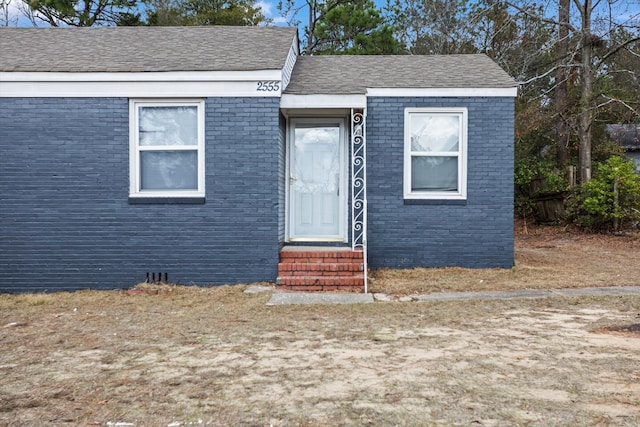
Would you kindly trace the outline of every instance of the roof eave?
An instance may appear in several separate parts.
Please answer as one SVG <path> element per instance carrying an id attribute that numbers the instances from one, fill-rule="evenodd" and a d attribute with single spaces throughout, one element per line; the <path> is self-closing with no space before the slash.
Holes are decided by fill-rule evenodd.
<path id="1" fill-rule="evenodd" d="M 517 87 L 513 87 L 453 87 L 449 88 L 445 87 L 421 88 L 367 88 L 367 96 L 370 97 L 517 97 Z"/>

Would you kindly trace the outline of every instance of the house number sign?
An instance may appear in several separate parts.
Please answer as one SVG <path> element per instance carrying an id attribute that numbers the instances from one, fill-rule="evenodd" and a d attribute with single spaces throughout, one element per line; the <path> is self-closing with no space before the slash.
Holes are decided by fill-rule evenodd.
<path id="1" fill-rule="evenodd" d="M 275 92 L 280 90 L 280 82 L 278 81 L 258 81 L 257 84 L 257 91 L 260 92 Z"/>

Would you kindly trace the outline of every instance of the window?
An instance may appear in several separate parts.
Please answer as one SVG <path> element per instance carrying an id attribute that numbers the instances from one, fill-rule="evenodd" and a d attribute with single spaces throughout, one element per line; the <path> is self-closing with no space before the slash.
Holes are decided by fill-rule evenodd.
<path id="1" fill-rule="evenodd" d="M 404 198 L 409 199 L 456 199 L 461 200 L 466 198 L 466 176 L 467 112 L 466 108 L 406 108 L 405 113 L 404 184 Z"/>
<path id="2" fill-rule="evenodd" d="M 130 197 L 204 197 L 204 101 L 139 101 L 131 100 L 130 105 Z"/>

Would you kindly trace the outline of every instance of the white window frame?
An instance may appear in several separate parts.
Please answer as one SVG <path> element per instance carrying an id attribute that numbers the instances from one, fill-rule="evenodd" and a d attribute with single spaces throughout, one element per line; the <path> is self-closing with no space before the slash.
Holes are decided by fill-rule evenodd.
<path id="1" fill-rule="evenodd" d="M 173 198 L 196 197 L 205 198 L 205 161 L 204 138 L 205 129 L 204 116 L 204 100 L 177 99 L 155 99 L 151 100 L 145 99 L 131 99 L 129 103 L 129 115 L 130 155 L 130 197 L 152 197 Z M 173 145 L 153 146 L 139 146 L 139 107 L 185 107 L 197 107 L 197 145 L 195 149 L 197 153 L 197 190 L 141 190 L 140 163 L 140 151 L 194 151 L 194 146 Z"/>
<path id="2" fill-rule="evenodd" d="M 467 108 L 448 108 L 423 107 L 419 108 L 405 108 L 404 137 L 404 199 L 445 200 L 466 200 L 467 196 L 467 166 L 468 114 Z M 460 117 L 459 124 L 459 133 L 460 137 L 457 154 L 458 160 L 458 192 L 430 191 L 412 191 L 411 181 L 412 173 L 412 157 L 411 144 L 411 115 L 415 113 L 425 113 L 437 115 L 456 116 Z M 452 156 L 452 152 L 429 152 L 428 156 Z"/>

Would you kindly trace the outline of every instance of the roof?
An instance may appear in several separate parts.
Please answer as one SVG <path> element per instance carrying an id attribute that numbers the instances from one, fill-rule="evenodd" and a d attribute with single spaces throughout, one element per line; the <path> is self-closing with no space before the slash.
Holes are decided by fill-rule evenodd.
<path id="1" fill-rule="evenodd" d="M 0 71 L 25 72 L 156 72 L 179 71 L 246 71 L 283 69 L 292 44 L 297 36 L 297 29 L 285 27 L 252 27 L 208 26 L 204 27 L 101 27 L 79 28 L 0 28 Z"/>
<path id="2" fill-rule="evenodd" d="M 640 150 L 640 124 L 609 124 L 605 126 L 612 140 L 617 143 L 623 148 L 627 150 Z"/>
<path id="3" fill-rule="evenodd" d="M 327 56 L 304 56 L 298 58 L 289 85 L 284 93 L 301 95 L 316 94 L 365 94 L 367 88 L 515 88 L 517 83 L 490 58 L 482 54 L 472 55 L 422 55 L 388 56 L 345 55 Z"/>

